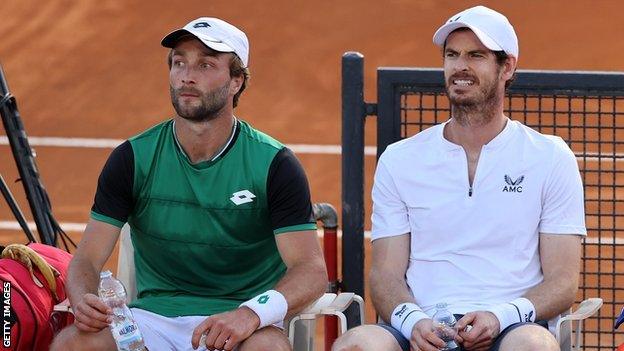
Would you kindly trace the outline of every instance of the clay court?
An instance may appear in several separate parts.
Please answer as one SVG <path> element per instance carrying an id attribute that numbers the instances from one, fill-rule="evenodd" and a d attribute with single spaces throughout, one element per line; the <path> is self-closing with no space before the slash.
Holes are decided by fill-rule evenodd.
<path id="1" fill-rule="evenodd" d="M 440 51 L 430 42 L 435 29 L 451 15 L 467 7 L 482 4 L 504 13 L 514 25 L 520 41 L 519 69 L 624 71 L 624 41 L 619 38 L 624 31 L 621 15 L 624 5 L 618 0 L 589 1 L 573 0 L 522 1 L 376 0 L 315 1 L 283 0 L 186 1 L 182 3 L 137 0 L 67 1 L 4 0 L 0 23 L 0 59 L 12 92 L 16 96 L 26 130 L 36 151 L 39 169 L 52 201 L 55 216 L 73 238 L 79 241 L 82 227 L 88 218 L 98 175 L 113 145 L 173 115 L 168 92 L 167 51 L 158 44 L 166 33 L 199 16 L 220 17 L 237 25 L 247 33 L 251 43 L 250 66 L 252 76 L 251 85 L 242 96 L 236 115 L 292 147 L 307 170 L 314 202 L 330 202 L 341 212 L 340 137 L 341 133 L 340 64 L 342 54 L 347 51 L 360 51 L 365 57 L 365 99 L 376 100 L 375 69 L 380 66 L 441 67 Z M 20 184 L 12 182 L 18 177 L 6 139 L 0 139 L 0 171 L 29 218 L 28 207 Z M 25 236 L 16 229 L 8 207 L 2 202 L 0 206 L 0 244 L 26 241 Z M 370 230 L 370 189 L 375 162 L 374 154 L 366 157 L 366 230 Z M 588 225 L 611 226 L 615 240 L 621 239 L 624 223 L 592 223 L 588 218 Z M 367 120 L 367 145 L 375 146 L 375 118 Z M 624 296 L 609 293 L 605 298 L 624 304 Z M 622 267 L 613 265 L 594 268 L 622 272 Z M 612 328 L 612 323 L 603 320 L 602 330 Z M 106 265 L 115 269 L 116 255 Z M 373 321 L 374 313 L 369 304 L 368 320 Z M 599 285 L 606 282 L 596 279 L 596 294 L 600 293 Z M 622 335 L 616 335 L 616 344 L 624 342 Z M 622 199 L 624 194 L 614 193 L 611 198 Z M 31 137 L 53 137 L 58 139 L 35 139 Z M 621 207 L 604 211 L 623 211 Z M 612 167 L 624 167 L 619 162 Z M 621 185 L 624 180 L 613 180 Z"/>

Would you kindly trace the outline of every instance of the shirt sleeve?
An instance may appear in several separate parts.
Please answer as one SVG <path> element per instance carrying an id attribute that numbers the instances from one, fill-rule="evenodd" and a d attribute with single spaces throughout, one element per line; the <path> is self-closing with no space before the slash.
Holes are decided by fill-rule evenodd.
<path id="1" fill-rule="evenodd" d="M 276 155 L 270 165 L 267 182 L 267 193 L 270 218 L 274 234 L 278 234 L 286 232 L 310 230 L 316 230 L 316 222 L 314 218 L 310 197 L 310 192 L 308 182 L 303 168 L 291 150 L 284 147 Z"/>
<path id="2" fill-rule="evenodd" d="M 376 169 L 375 174 L 372 192 L 373 210 L 372 215 L 372 229 L 371 240 L 375 240 L 381 238 L 401 235 L 411 232 L 407 207 L 400 195 L 393 178 L 391 171 L 388 167 L 386 161 L 386 155 L 382 154 L 380 158 Z"/>
<path id="3" fill-rule="evenodd" d="M 91 211 L 91 218 L 99 221 L 108 223 L 121 228 L 126 222 L 134 206 L 133 191 L 134 169 L 134 155 L 130 141 L 126 141 L 115 148 L 109 157 L 99 177 L 94 202 Z"/>
<path id="4" fill-rule="evenodd" d="M 583 188 L 582 181 L 576 158 L 572 151 L 563 140 L 559 139 L 557 149 L 552 162 L 552 170 L 546 182 L 542 198 L 542 212 L 540 220 L 539 229 L 540 233 L 555 234 L 569 234 L 586 235 Z"/>

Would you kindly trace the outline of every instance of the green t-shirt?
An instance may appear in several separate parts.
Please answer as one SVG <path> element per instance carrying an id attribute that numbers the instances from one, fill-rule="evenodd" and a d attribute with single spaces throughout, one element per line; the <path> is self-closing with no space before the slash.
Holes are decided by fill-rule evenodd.
<path id="1" fill-rule="evenodd" d="M 168 120 L 132 138 L 113 151 L 100 176 L 91 218 L 121 227 L 125 222 L 129 222 L 133 242 L 138 295 L 132 306 L 166 316 L 209 315 L 231 310 L 252 297 L 272 288 L 285 272 L 286 268 L 276 247 L 275 234 L 316 229 L 312 214 L 308 184 L 302 168 L 290 150 L 272 138 L 239 121 L 227 149 L 215 160 L 192 165 L 175 139 L 173 120 Z"/>

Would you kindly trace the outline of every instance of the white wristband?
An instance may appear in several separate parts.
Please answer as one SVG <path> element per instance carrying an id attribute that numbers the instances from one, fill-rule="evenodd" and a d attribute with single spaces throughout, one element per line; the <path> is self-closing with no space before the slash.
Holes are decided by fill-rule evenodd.
<path id="1" fill-rule="evenodd" d="M 391 317 L 391 324 L 394 329 L 399 330 L 406 339 L 410 341 L 411 337 L 412 331 L 416 323 L 421 320 L 427 318 L 431 318 L 426 314 L 425 314 L 419 306 L 414 303 L 402 303 L 397 306 L 393 311 Z"/>
<path id="2" fill-rule="evenodd" d="M 258 329 L 283 321 L 288 311 L 288 304 L 284 296 L 279 292 L 275 290 L 269 290 L 243 303 L 239 306 L 245 306 L 249 308 L 257 314 L 260 320 L 260 324 Z"/>
<path id="3" fill-rule="evenodd" d="M 531 301 L 522 297 L 507 303 L 497 305 L 487 309 L 495 315 L 499 321 L 500 325 L 500 333 L 506 328 L 513 324 L 527 322 L 535 322 L 535 308 Z"/>

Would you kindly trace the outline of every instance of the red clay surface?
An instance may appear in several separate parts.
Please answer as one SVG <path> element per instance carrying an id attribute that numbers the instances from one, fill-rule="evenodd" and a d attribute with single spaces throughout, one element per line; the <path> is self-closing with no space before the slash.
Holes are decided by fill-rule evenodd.
<path id="1" fill-rule="evenodd" d="M 360 51 L 365 57 L 365 96 L 368 101 L 376 101 L 375 71 L 378 66 L 405 66 L 440 67 L 440 51 L 430 42 L 435 29 L 451 15 L 469 6 L 484 4 L 505 13 L 514 25 L 520 40 L 520 69 L 535 69 L 624 71 L 624 41 L 620 39 L 624 26 L 621 16 L 624 4 L 616 0 L 586 1 L 497 1 L 387 0 L 301 1 L 283 0 L 261 1 L 135 1 L 108 0 L 84 2 L 67 1 L 4 0 L 0 17 L 0 56 L 12 93 L 16 96 L 27 132 L 31 136 L 47 136 L 125 139 L 172 115 L 168 93 L 167 52 L 158 42 L 168 32 L 199 16 L 217 16 L 234 23 L 248 34 L 251 44 L 250 66 L 252 74 L 251 86 L 242 96 L 235 114 L 287 144 L 340 144 L 341 118 L 340 87 L 340 56 L 348 50 Z M 49 147 L 37 147 L 38 165 L 54 206 L 54 213 L 60 222 L 86 222 L 99 172 L 110 150 Z M 314 202 L 330 202 L 340 210 L 340 157 L 336 155 L 299 154 L 308 174 Z M 0 146 L 0 171 L 29 216 L 21 185 L 12 183 L 17 175 L 8 146 Z M 22 233 L 5 230 L 0 232 L 0 245 L 25 240 Z M 368 197 L 375 160 L 368 156 L 366 173 Z M 367 125 L 367 144 L 374 145 L 374 118 Z M 0 221 L 13 220 L 8 208 L 0 203 Z"/>

